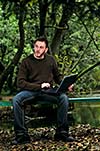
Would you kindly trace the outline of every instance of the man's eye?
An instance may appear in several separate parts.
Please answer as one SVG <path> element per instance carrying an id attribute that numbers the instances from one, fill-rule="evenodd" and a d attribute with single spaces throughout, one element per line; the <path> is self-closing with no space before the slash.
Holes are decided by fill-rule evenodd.
<path id="1" fill-rule="evenodd" d="M 43 49 L 42 45 L 40 48 Z"/>
<path id="2" fill-rule="evenodd" d="M 37 47 L 39 46 L 35 45 L 36 48 L 39 48 Z"/>

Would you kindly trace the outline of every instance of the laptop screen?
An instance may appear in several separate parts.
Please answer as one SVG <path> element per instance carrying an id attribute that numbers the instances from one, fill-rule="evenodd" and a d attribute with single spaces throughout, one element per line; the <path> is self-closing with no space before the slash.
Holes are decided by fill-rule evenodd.
<path id="1" fill-rule="evenodd" d="M 69 86 L 75 82 L 77 78 L 77 74 L 70 74 L 72 75 L 65 76 L 62 80 L 57 90 L 57 92 L 66 92 Z"/>

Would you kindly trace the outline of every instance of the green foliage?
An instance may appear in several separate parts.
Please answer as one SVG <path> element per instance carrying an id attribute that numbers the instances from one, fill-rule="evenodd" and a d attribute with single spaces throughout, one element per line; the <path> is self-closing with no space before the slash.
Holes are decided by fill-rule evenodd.
<path id="1" fill-rule="evenodd" d="M 64 8 L 66 7 L 66 12 L 70 14 L 69 12 L 73 10 L 68 9 L 70 2 L 65 0 L 62 4 L 62 1 L 42 1 L 46 9 L 46 17 L 44 21 L 44 31 L 49 41 L 49 45 L 52 45 L 53 38 L 56 32 L 61 33 L 62 29 L 64 33 L 61 43 L 58 42 L 59 47 L 58 54 L 55 51 L 55 57 L 57 61 L 60 70 L 63 75 L 67 75 L 71 73 L 78 73 L 82 71 L 95 63 L 99 61 L 100 55 L 100 44 L 99 46 L 100 38 L 100 25 L 98 15 L 99 17 L 99 6 L 100 6 L 99 2 L 92 1 L 86 0 L 88 1 L 84 1 L 71 1 L 71 7 L 75 2 L 76 6 L 74 12 L 67 20 L 64 27 L 59 26 L 62 19 L 63 13 Z M 16 3 L 9 1 L 6 3 L 3 1 L 0 2 L 0 52 L 0 58 L 2 62 L 6 67 L 10 64 L 13 59 L 19 48 L 20 33 L 19 32 L 19 14 L 20 2 L 25 2 L 25 16 L 23 25 L 24 27 L 25 36 L 24 51 L 19 61 L 18 66 L 21 60 L 32 52 L 33 46 L 33 42 L 36 37 L 39 36 L 40 30 L 40 21 L 41 23 L 40 16 L 41 16 L 40 11 L 40 6 L 38 0 L 31 0 L 27 1 L 17 1 Z M 96 68 L 86 74 L 76 82 L 75 89 L 78 93 L 89 93 L 94 90 L 100 90 L 100 76 L 100 67 L 96 67 Z M 16 79 L 17 67 L 15 67 L 13 81 Z M 9 89 L 6 81 L 4 88 Z M 43 8 L 42 13 L 45 13 L 44 10 Z M 66 3 L 67 5 L 63 4 Z"/>
<path id="2" fill-rule="evenodd" d="M 18 28 L 17 21 L 14 15 L 9 16 L 8 20 L 7 18 L 6 20 L 3 16 L 3 11 L 0 11 L 0 34 L 1 32 L 0 37 L 0 45 L 1 47 L 0 52 L 1 50 L 0 55 L 0 57 L 3 62 L 5 65 L 10 63 L 10 60 L 14 59 L 13 58 L 13 56 L 17 50 L 16 45 L 17 47 L 18 38 L 19 40 Z"/>

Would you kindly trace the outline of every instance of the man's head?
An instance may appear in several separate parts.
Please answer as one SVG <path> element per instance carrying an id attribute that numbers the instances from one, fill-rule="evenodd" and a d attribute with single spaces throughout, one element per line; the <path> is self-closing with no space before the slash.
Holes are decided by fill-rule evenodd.
<path id="1" fill-rule="evenodd" d="M 48 48 L 48 40 L 44 37 L 41 37 L 37 38 L 34 42 L 34 44 L 38 41 L 44 42 L 46 44 L 46 48 Z"/>
<path id="2" fill-rule="evenodd" d="M 42 37 L 38 38 L 34 41 L 34 57 L 38 59 L 43 59 L 45 54 L 48 50 L 48 42 L 46 38 Z"/>

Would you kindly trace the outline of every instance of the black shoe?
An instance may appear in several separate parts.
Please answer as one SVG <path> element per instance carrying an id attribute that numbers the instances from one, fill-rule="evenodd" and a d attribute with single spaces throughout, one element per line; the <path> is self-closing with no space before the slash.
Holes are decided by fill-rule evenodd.
<path id="1" fill-rule="evenodd" d="M 21 136 L 19 137 L 14 140 L 13 140 L 11 144 L 14 145 L 18 145 L 19 143 L 19 145 L 23 144 L 30 143 L 30 137 L 29 136 L 25 137 L 27 136 Z"/>
<path id="2" fill-rule="evenodd" d="M 59 140 L 66 142 L 72 142 L 76 140 L 72 137 L 67 135 L 69 134 L 65 131 L 61 131 L 61 132 L 55 134 L 54 137 L 54 139 L 57 141 L 61 141 Z"/>

